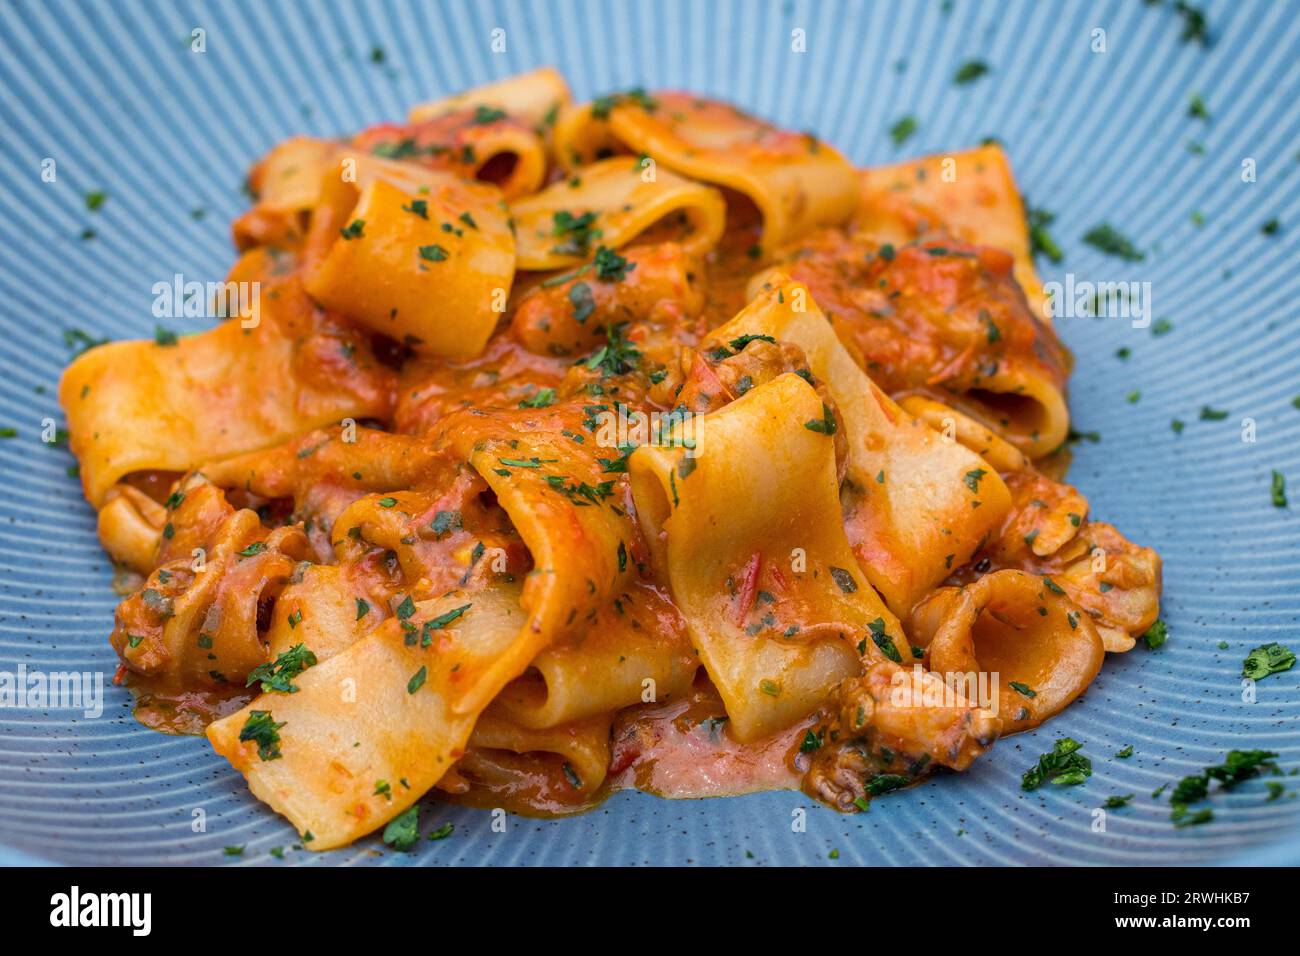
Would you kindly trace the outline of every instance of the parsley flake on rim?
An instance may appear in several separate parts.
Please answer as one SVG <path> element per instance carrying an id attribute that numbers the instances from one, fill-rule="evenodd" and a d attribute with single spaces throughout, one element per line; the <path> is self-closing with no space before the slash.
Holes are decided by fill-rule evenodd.
<path id="1" fill-rule="evenodd" d="M 1296 655 L 1285 645 L 1276 642 L 1272 642 L 1251 650 L 1243 662 L 1242 676 L 1256 680 L 1291 669 L 1296 664 Z"/>
<path id="2" fill-rule="evenodd" d="M 387 824 L 382 835 L 383 842 L 398 851 L 407 852 L 415 846 L 420 837 L 418 825 L 418 803 L 404 811 Z"/>
<path id="3" fill-rule="evenodd" d="M 1133 242 L 1108 223 L 1103 223 L 1088 230 L 1082 238 L 1085 243 L 1105 254 L 1115 256 L 1129 262 L 1136 262 L 1145 260 L 1145 253 L 1136 247 Z"/>
<path id="4" fill-rule="evenodd" d="M 976 59 L 967 61 L 960 66 L 954 76 L 954 83 L 958 85 L 967 85 L 986 75 L 991 71 L 991 67 L 985 61 Z"/>
<path id="5" fill-rule="evenodd" d="M 889 135 L 895 148 L 901 147 L 905 142 L 913 136 L 919 125 L 915 116 L 909 114 L 900 118 L 889 129 Z"/>
<path id="6" fill-rule="evenodd" d="M 1084 783 L 1092 772 L 1091 761 L 1079 752 L 1082 745 L 1072 738 L 1066 737 L 1055 741 L 1052 752 L 1040 756 L 1038 763 L 1022 776 L 1022 790 L 1029 791 L 1035 790 L 1044 783 L 1059 785 L 1076 785 Z"/>

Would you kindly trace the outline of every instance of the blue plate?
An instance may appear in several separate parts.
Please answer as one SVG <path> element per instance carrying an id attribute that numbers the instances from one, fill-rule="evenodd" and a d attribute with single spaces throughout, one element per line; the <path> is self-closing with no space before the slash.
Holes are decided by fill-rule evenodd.
<path id="1" fill-rule="evenodd" d="M 3 164 L 0 423 L 19 432 L 0 443 L 0 671 L 86 671 L 112 677 L 110 571 L 65 449 L 40 441 L 43 418 L 62 423 L 54 389 L 69 356 L 65 330 L 112 338 L 151 336 L 151 285 L 176 273 L 218 280 L 233 261 L 228 224 L 246 206 L 240 187 L 250 162 L 289 134 L 333 135 L 404 114 L 409 104 L 547 63 L 562 69 L 580 98 L 637 85 L 686 88 L 733 101 L 790 128 L 814 130 L 864 164 L 1002 139 L 1029 201 L 1057 214 L 1051 229 L 1067 255 L 1044 277 L 1150 281 L 1161 336 L 1118 319 L 1060 318 L 1057 328 L 1079 359 L 1070 394 L 1076 428 L 1099 439 L 1078 443 L 1072 476 L 1098 515 L 1164 555 L 1167 646 L 1111 658 L 1086 697 L 1041 731 L 1001 741 L 969 774 L 943 776 L 845 817 L 790 792 L 686 803 L 621 793 L 590 815 L 554 822 L 510 818 L 506 833 L 493 833 L 487 813 L 425 803 L 422 824 L 455 823 L 454 836 L 402 856 L 373 839 L 326 855 L 267 851 L 296 842 L 292 828 L 250 796 L 241 778 L 200 739 L 167 738 L 135 724 L 127 691 L 107 686 L 101 717 L 70 709 L 0 706 L 0 860 L 98 863 L 431 863 L 660 864 L 815 863 L 955 863 L 1165 864 L 1300 861 L 1298 780 L 1282 776 L 1287 795 L 1270 801 L 1264 779 L 1212 797 L 1213 823 L 1176 830 L 1154 790 L 1244 747 L 1276 750 L 1285 771 L 1300 767 L 1300 667 L 1261 681 L 1250 699 L 1238 675 L 1249 648 L 1300 638 L 1300 271 L 1300 4 L 1276 2 L 1206 2 L 1211 44 L 1179 40 L 1186 22 L 1170 3 L 788 3 L 716 2 L 79 4 L 18 1 L 0 11 L 0 160 Z M 1086 785 L 1021 793 L 1018 779 L 1057 735 L 1080 739 L 1096 770 Z M 1081 235 L 1108 220 L 1147 253 L 1130 264 L 1090 249 Z M 896 149 L 886 131 L 904 114 L 917 117 L 917 134 Z M 1271 505 L 1271 470 L 1292 479 L 1292 506 Z M 985 60 L 991 72 L 964 86 L 952 80 L 967 59 Z M 1133 804 L 1093 824 L 1105 796 L 1130 793 Z M 1188 115 L 1191 94 L 1200 93 L 1209 119 Z M 206 30 L 206 53 L 190 51 L 192 28 Z M 505 53 L 491 53 L 492 29 L 505 29 Z M 1226 420 L 1201 420 L 1202 405 L 1229 411 Z M 108 199 L 90 212 L 84 194 L 103 189 Z M 806 53 L 791 52 L 793 30 L 805 30 Z M 44 158 L 56 160 L 56 181 L 41 178 Z M 244 844 L 243 857 L 224 857 L 222 847 Z"/>

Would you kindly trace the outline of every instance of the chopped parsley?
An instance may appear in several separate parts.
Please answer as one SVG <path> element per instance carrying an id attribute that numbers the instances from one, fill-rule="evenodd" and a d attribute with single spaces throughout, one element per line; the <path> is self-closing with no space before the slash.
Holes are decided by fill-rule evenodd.
<path id="1" fill-rule="evenodd" d="M 482 105 L 478 105 L 475 109 L 472 119 L 472 123 L 476 125 L 484 125 L 496 122 L 506 117 L 506 113 L 503 110 Z"/>
<path id="2" fill-rule="evenodd" d="M 877 617 L 867 625 L 873 642 L 887 658 L 896 663 L 902 663 L 901 656 L 891 637 L 887 634 L 885 621 L 881 617 Z"/>
<path id="3" fill-rule="evenodd" d="M 1092 771 L 1090 760 L 1079 752 L 1082 745 L 1072 738 L 1067 737 L 1056 740 L 1051 752 L 1040 757 L 1037 765 L 1026 771 L 1022 778 L 1021 790 L 1030 791 L 1035 790 L 1044 783 L 1059 785 L 1076 785 L 1084 783 Z"/>
<path id="4" fill-rule="evenodd" d="M 430 528 L 439 538 L 448 533 L 462 528 L 462 517 L 460 512 L 455 510 L 439 510 L 430 524 Z"/>
<path id="5" fill-rule="evenodd" d="M 1206 767 L 1202 773 L 1182 778 L 1171 793 L 1171 820 L 1179 827 L 1209 822 L 1213 817 L 1212 810 L 1207 808 L 1189 816 L 1188 805 L 1208 797 L 1210 783 L 1216 780 L 1227 790 L 1244 781 L 1258 776 L 1263 769 L 1276 769 L 1273 759 L 1277 757 L 1278 753 L 1262 750 L 1231 750 L 1226 755 L 1224 763 L 1216 766 Z"/>
<path id="6" fill-rule="evenodd" d="M 566 240 L 553 248 L 553 252 L 563 255 L 577 255 L 584 256 L 588 253 L 591 242 L 602 234 L 601 230 L 594 228 L 597 217 L 596 213 L 590 211 L 577 216 L 564 209 L 553 214 L 553 234 Z"/>
<path id="7" fill-rule="evenodd" d="M 285 722 L 275 723 L 269 710 L 251 710 L 239 736 L 241 742 L 253 741 L 257 744 L 259 758 L 264 761 L 281 758 L 279 729 L 285 726 Z"/>
<path id="8" fill-rule="evenodd" d="M 954 76 L 954 83 L 958 85 L 968 85 L 991 71 L 989 66 L 984 60 L 968 60 L 959 67 Z"/>
<path id="9" fill-rule="evenodd" d="M 262 664 L 250 671 L 245 686 L 251 686 L 260 680 L 262 692 L 296 693 L 299 688 L 291 682 L 298 674 L 317 663 L 317 657 L 305 644 L 300 643 L 279 654 L 275 661 Z"/>
<path id="10" fill-rule="evenodd" d="M 418 805 L 413 805 L 390 821 L 385 828 L 382 835 L 383 842 L 398 851 L 407 852 L 415 846 L 420 837 L 418 826 Z"/>
<path id="11" fill-rule="evenodd" d="M 1272 642 L 1251 650 L 1243 662 L 1242 676 L 1258 680 L 1273 674 L 1291 669 L 1296 664 L 1296 655 L 1285 645 L 1276 642 Z"/>
<path id="12" fill-rule="evenodd" d="M 836 421 L 833 414 L 828 406 L 824 402 L 822 406 L 824 416 L 820 419 L 809 420 L 803 426 L 809 430 L 830 436 L 834 435 L 837 429 Z"/>
<path id="13" fill-rule="evenodd" d="M 1157 619 L 1148 630 L 1141 635 L 1139 639 L 1142 640 L 1148 649 L 1154 650 L 1164 645 L 1168 639 L 1168 631 L 1166 623 L 1162 620 Z"/>
<path id="14" fill-rule="evenodd" d="M 889 135 L 895 147 L 901 147 L 907 140 L 913 136 L 918 127 L 918 122 L 914 116 L 909 114 L 896 121 L 889 129 Z"/>
<path id="15" fill-rule="evenodd" d="M 1287 507 L 1288 501 L 1286 496 L 1285 479 L 1283 473 L 1277 470 L 1272 470 L 1271 475 L 1271 500 L 1274 507 L 1283 508 Z"/>
<path id="16" fill-rule="evenodd" d="M 1183 0 L 1178 0 L 1174 5 L 1174 10 L 1183 20 L 1183 24 L 1179 39 L 1183 43 L 1197 42 L 1203 46 L 1209 46 L 1209 37 L 1208 22 L 1203 10 L 1188 3 Z"/>
<path id="17" fill-rule="evenodd" d="M 105 338 L 94 338 L 82 330 L 73 328 L 63 330 L 62 335 L 65 346 L 73 351 L 75 357 L 96 346 L 106 344 L 109 340 Z"/>
<path id="18" fill-rule="evenodd" d="M 427 839 L 431 841 L 436 841 L 445 839 L 453 834 L 454 830 L 454 824 L 448 822 L 432 831 L 427 835 Z"/>
<path id="19" fill-rule="evenodd" d="M 409 680 L 407 686 L 407 690 L 408 694 L 414 694 L 425 684 L 427 677 L 427 667 L 423 664 L 412 676 Z"/>
<path id="20" fill-rule="evenodd" d="M 623 333 L 626 323 L 620 323 L 606 327 L 607 342 L 583 362 L 590 371 L 600 371 L 603 377 L 625 374 L 635 369 L 640 358 L 641 354 L 632 342 L 625 337 Z"/>
<path id="21" fill-rule="evenodd" d="M 823 733 L 815 733 L 811 729 L 806 732 L 806 735 L 800 745 L 800 752 L 807 753 L 820 749 L 823 745 Z"/>
<path id="22" fill-rule="evenodd" d="M 1082 237 L 1084 242 L 1101 252 L 1131 262 L 1141 261 L 1145 259 L 1145 253 L 1138 249 L 1132 242 L 1108 223 L 1103 223 L 1087 231 Z"/>
<path id="23" fill-rule="evenodd" d="M 630 103 L 639 106 L 648 112 L 654 112 L 658 107 L 658 101 L 649 95 L 643 88 L 637 87 L 622 93 L 614 93 L 599 97 L 592 101 L 591 108 L 592 117 L 599 120 L 608 120 L 612 109 L 617 106 Z"/>
<path id="24" fill-rule="evenodd" d="M 1034 256 L 1045 255 L 1052 263 L 1060 263 L 1063 259 L 1064 255 L 1058 244 L 1047 229 L 1055 219 L 1055 214 L 1041 208 L 1032 207 L 1026 203 L 1025 211 L 1031 245 L 1031 251 Z"/>
<path id="25" fill-rule="evenodd" d="M 868 794 L 876 796 L 896 790 L 911 782 L 909 777 L 896 774 L 878 774 L 865 782 L 865 789 Z"/>
<path id="26" fill-rule="evenodd" d="M 830 573 L 833 579 L 842 592 L 849 594 L 856 592 L 858 587 L 851 573 L 844 569 L 832 566 L 830 569 Z"/>
<path id="27" fill-rule="evenodd" d="M 573 318 L 580 324 L 584 323 L 594 311 L 596 305 L 590 285 L 585 282 L 577 282 L 570 288 L 567 298 L 573 306 Z"/>
<path id="28" fill-rule="evenodd" d="M 607 282 L 619 282 L 626 278 L 627 273 L 636 269 L 636 263 L 632 263 L 612 249 L 602 245 L 597 249 L 593 262 L 597 278 Z"/>
<path id="29" fill-rule="evenodd" d="M 522 408 L 543 408 L 554 404 L 557 398 L 556 389 L 548 387 L 539 389 L 529 396 L 519 401 L 518 406 Z M 439 514 L 451 514 L 448 512 L 439 512 Z"/>
<path id="30" fill-rule="evenodd" d="M 472 607 L 472 602 L 452 609 L 425 622 L 423 626 L 424 630 L 439 630 L 444 628 L 449 624 L 461 617 Z"/>

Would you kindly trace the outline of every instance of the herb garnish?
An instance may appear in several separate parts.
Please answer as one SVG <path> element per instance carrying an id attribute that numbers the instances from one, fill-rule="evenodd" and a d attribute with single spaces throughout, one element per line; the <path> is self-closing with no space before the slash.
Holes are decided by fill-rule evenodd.
<path id="1" fill-rule="evenodd" d="M 305 644 L 300 643 L 279 654 L 275 661 L 264 663 L 250 671 L 245 686 L 251 686 L 260 680 L 262 692 L 296 693 L 299 688 L 291 682 L 305 669 L 317 664 L 317 657 Z"/>
<path id="2" fill-rule="evenodd" d="M 253 741 L 257 744 L 259 759 L 266 761 L 281 758 L 279 729 L 285 726 L 285 722 L 275 723 L 269 710 L 251 710 L 239 736 L 241 742 Z"/>
<path id="3" fill-rule="evenodd" d="M 1045 782 L 1060 785 L 1076 785 L 1084 783 L 1092 771 L 1090 759 L 1078 752 L 1082 745 L 1071 737 L 1059 738 L 1054 744 L 1052 752 L 1041 756 L 1036 766 L 1025 772 L 1022 778 L 1022 790 L 1029 791 L 1035 790 Z"/>

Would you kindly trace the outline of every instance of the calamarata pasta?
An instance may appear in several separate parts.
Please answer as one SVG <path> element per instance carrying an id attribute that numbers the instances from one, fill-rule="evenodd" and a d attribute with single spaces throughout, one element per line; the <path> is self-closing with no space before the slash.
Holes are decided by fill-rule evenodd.
<path id="1" fill-rule="evenodd" d="M 388 825 L 425 798 L 548 816 L 584 811 L 618 788 L 689 798 L 795 787 L 846 813 L 938 770 L 964 771 L 1002 736 L 1039 726 L 1081 696 L 1111 653 L 1125 653 L 1159 616 L 1160 557 L 1090 516 L 1087 499 L 1062 479 L 1071 357 L 1044 316 L 1020 198 L 1000 146 L 951 152 L 957 175 L 939 177 L 936 158 L 858 170 L 831 145 L 688 92 L 630 90 L 575 104 L 561 75 L 546 68 L 412 108 L 408 118 L 330 141 L 296 137 L 274 148 L 250 172 L 253 206 L 235 222 L 232 279 L 260 289 L 255 322 L 234 317 L 195 335 L 93 347 L 67 368 L 59 393 L 102 544 L 129 583 L 109 635 L 142 722 L 164 732 L 202 735 L 315 850 L 340 847 Z"/>

